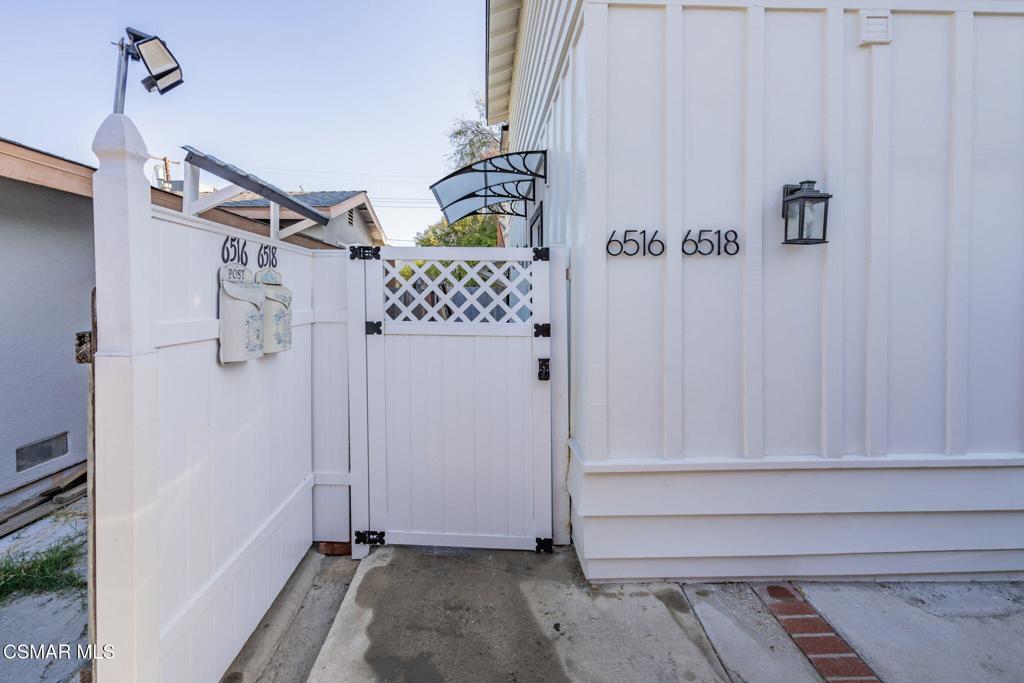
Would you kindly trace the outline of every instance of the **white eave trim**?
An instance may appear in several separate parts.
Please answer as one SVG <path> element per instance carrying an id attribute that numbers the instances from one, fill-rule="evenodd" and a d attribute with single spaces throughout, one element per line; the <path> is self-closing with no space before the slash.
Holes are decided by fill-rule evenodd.
<path id="1" fill-rule="evenodd" d="M 493 125 L 507 120 L 509 115 L 509 105 L 518 45 L 520 19 L 522 15 L 523 4 L 522 0 L 487 0 L 487 11 L 485 71 L 487 122 Z"/>

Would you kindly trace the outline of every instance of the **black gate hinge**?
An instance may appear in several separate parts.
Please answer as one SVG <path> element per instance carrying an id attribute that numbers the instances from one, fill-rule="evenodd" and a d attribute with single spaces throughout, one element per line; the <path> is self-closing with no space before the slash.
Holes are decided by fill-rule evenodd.
<path id="1" fill-rule="evenodd" d="M 551 337 L 551 328 L 550 323 L 544 323 L 536 324 L 535 322 L 533 337 Z"/>
<path id="2" fill-rule="evenodd" d="M 351 245 L 349 248 L 350 250 L 350 260 L 380 260 L 380 246 Z"/>
<path id="3" fill-rule="evenodd" d="M 382 321 L 366 321 L 365 326 L 365 330 L 367 335 L 382 335 Z"/>
<path id="4" fill-rule="evenodd" d="M 538 538 L 536 540 L 536 544 L 535 553 L 553 553 L 553 538 Z"/>
<path id="5" fill-rule="evenodd" d="M 538 380 L 545 381 L 550 380 L 550 358 L 540 358 L 538 361 Z"/>
<path id="6" fill-rule="evenodd" d="M 355 531 L 355 543 L 362 545 L 385 545 L 385 531 L 369 531 Z"/>
<path id="7" fill-rule="evenodd" d="M 533 250 L 533 261 L 549 261 L 550 256 L 549 247 L 534 247 Z"/>

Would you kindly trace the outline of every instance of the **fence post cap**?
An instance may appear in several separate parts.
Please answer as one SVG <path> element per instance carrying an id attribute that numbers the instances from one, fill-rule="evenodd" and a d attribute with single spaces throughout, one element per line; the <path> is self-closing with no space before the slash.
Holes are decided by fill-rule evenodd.
<path id="1" fill-rule="evenodd" d="M 107 116 L 97 131 L 91 148 L 98 158 L 124 156 L 139 159 L 148 159 L 148 152 L 142 137 L 132 120 L 123 114 L 112 113 Z"/>

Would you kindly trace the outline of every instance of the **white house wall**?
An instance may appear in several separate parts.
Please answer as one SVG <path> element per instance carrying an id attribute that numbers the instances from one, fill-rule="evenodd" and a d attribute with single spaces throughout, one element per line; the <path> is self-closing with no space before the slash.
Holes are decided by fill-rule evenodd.
<path id="1" fill-rule="evenodd" d="M 547 242 L 571 244 L 573 536 L 588 576 L 597 578 L 1005 572 L 1024 569 L 1022 454 L 1024 273 L 1024 128 L 1024 75 L 1012 65 L 1024 58 L 1024 3 L 935 2 L 896 3 L 890 44 L 861 46 L 858 6 L 829 2 L 588 4 L 566 28 L 548 2 L 525 2 L 510 120 L 512 149 L 547 148 L 549 179 L 542 191 Z M 827 246 L 782 246 L 781 186 L 809 177 L 832 194 Z M 607 257 L 603 251 L 610 230 L 658 228 L 667 250 L 662 257 Z M 682 257 L 679 249 L 686 229 L 737 229 L 741 248 L 739 256 Z M 525 239 L 525 221 L 516 220 L 509 234 L 514 245 Z"/>
<path id="2" fill-rule="evenodd" d="M 0 367 L 5 368 L 0 402 L 0 509 L 16 503 L 15 496 L 5 499 L 4 494 L 86 459 L 87 432 L 88 367 L 76 364 L 74 354 L 75 333 L 91 329 L 91 291 L 95 281 L 93 262 L 92 206 L 89 198 L 4 178 L 0 180 L 0 232 L 4 245 L 0 265 L 7 288 L 0 324 Z M 65 432 L 69 435 L 67 454 L 18 472 L 15 464 L 18 447 Z M 29 489 L 15 493 L 18 499 L 31 497 L 39 492 Z"/>

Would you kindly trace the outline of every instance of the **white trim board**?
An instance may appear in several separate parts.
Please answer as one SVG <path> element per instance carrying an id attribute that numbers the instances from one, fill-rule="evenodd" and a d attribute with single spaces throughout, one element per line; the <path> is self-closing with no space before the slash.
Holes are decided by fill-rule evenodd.
<path id="1" fill-rule="evenodd" d="M 756 460 L 741 458 L 692 458 L 673 460 L 649 458 L 621 458 L 599 461 L 582 459 L 582 471 L 587 474 L 646 472 L 675 472 L 708 470 L 835 469 L 950 468 L 977 467 L 1024 467 L 1024 453 L 1000 453 L 988 454 L 974 453 L 962 456 L 948 456 L 944 454 L 894 454 L 882 457 L 856 456 L 846 456 L 838 458 L 824 458 L 816 456 L 767 457 Z"/>
<path id="2" fill-rule="evenodd" d="M 1024 579 L 1024 551 L 1016 550 L 995 551 L 941 552 L 791 556 L 736 558 L 654 558 L 581 561 L 589 581 L 600 583 L 645 580 L 669 580 L 683 582 L 733 581 L 785 579 L 837 581 L 884 581 L 913 579 L 918 581 L 973 580 L 1002 581 Z"/>

